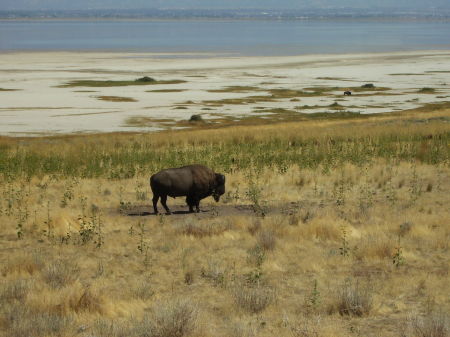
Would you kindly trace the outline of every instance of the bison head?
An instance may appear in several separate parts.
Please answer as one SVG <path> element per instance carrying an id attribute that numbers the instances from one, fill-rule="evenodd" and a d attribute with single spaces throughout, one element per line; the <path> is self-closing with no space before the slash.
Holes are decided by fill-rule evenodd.
<path id="1" fill-rule="evenodd" d="M 213 191 L 213 196 L 215 201 L 218 202 L 220 198 L 220 196 L 224 194 L 225 192 L 225 176 L 221 174 L 217 173 L 215 175 L 215 184 L 216 186 Z"/>

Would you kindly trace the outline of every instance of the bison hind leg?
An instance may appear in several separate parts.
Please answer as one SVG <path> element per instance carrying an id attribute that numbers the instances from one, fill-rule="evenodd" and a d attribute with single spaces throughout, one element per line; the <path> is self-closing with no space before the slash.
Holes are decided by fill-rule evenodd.
<path id="1" fill-rule="evenodd" d="M 161 198 L 161 203 L 165 209 L 167 214 L 171 215 L 171 212 L 166 203 L 167 201 L 167 195 L 162 195 Z"/>

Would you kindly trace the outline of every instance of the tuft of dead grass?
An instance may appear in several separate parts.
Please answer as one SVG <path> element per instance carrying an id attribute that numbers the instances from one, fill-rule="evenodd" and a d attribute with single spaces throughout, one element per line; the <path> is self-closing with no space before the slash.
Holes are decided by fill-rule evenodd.
<path id="1" fill-rule="evenodd" d="M 4 276 L 11 274 L 25 274 L 32 275 L 39 271 L 43 269 L 45 265 L 43 256 L 38 252 L 31 253 L 20 253 L 11 257 L 11 258 L 7 260 L 4 266 L 1 271 Z"/>
<path id="2" fill-rule="evenodd" d="M 263 311 L 275 300 L 275 291 L 270 287 L 266 285 L 261 284 L 253 285 L 244 285 L 246 284 L 237 286 L 233 289 L 233 296 L 236 304 L 241 308 L 250 313 L 255 314 L 261 313 Z"/>
<path id="3" fill-rule="evenodd" d="M 155 306 L 153 317 L 146 315 L 138 326 L 138 336 L 159 337 L 183 337 L 192 335 L 198 328 L 198 314 L 199 314 L 197 306 L 187 299 L 178 299 L 174 300 L 169 300 L 168 302 Z"/>
<path id="4" fill-rule="evenodd" d="M 62 299 L 62 303 L 56 307 L 57 311 L 63 313 L 71 312 L 82 313 L 80 312 L 98 313 L 102 314 L 106 312 L 105 305 L 106 307 L 106 301 L 102 291 L 98 289 L 91 286 L 84 286 L 80 288 L 75 288 L 65 294 Z"/>
<path id="5" fill-rule="evenodd" d="M 196 222 L 195 220 L 187 220 L 179 226 L 178 231 L 184 235 L 192 236 L 197 238 L 210 237 L 215 235 L 219 235 L 230 229 L 231 225 L 227 222 L 208 222 L 204 223 L 200 222 Z"/>
<path id="6" fill-rule="evenodd" d="M 64 287 L 71 284 L 77 280 L 79 276 L 79 267 L 74 263 L 67 260 L 56 260 L 47 265 L 42 272 L 43 278 L 47 284 L 51 287 L 56 289 Z"/>
<path id="7" fill-rule="evenodd" d="M 0 309 L 3 319 L 0 319 L 6 334 L 5 336 L 12 337 L 24 337 L 61 336 L 65 336 L 69 332 L 74 333 L 73 319 L 69 316 L 64 316 L 57 314 L 45 312 L 36 312 L 27 307 L 22 304 L 15 304 L 1 309 Z"/>
<path id="8" fill-rule="evenodd" d="M 372 290 L 368 285 L 362 286 L 358 280 L 354 281 L 347 279 L 339 288 L 337 291 L 334 305 L 337 312 L 341 315 L 345 315 L 361 317 L 369 314 L 372 308 L 373 303 L 373 299 Z"/>
<path id="9" fill-rule="evenodd" d="M 25 279 L 16 279 L 0 283 L 0 301 L 4 303 L 15 301 L 23 302 L 28 294 L 30 288 L 29 281 Z"/>
<path id="10" fill-rule="evenodd" d="M 270 230 L 264 229 L 257 234 L 257 242 L 259 246 L 263 249 L 267 251 L 271 251 L 275 249 L 276 243 L 276 236 L 274 231 Z"/>

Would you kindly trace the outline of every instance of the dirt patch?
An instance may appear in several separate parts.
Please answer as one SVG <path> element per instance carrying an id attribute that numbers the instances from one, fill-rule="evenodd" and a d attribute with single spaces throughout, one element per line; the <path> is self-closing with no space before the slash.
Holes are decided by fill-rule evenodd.
<path id="1" fill-rule="evenodd" d="M 190 213 L 187 206 L 183 205 L 169 205 L 172 214 L 167 216 L 178 218 L 176 217 L 194 216 L 201 218 L 236 216 L 242 216 L 263 215 L 275 215 L 279 214 L 290 215 L 296 214 L 301 208 L 313 208 L 317 207 L 317 204 L 300 200 L 299 202 L 290 202 L 267 205 L 260 208 L 256 208 L 252 205 L 230 205 L 218 204 L 217 206 L 213 205 L 200 206 L 200 213 Z M 111 209 L 108 211 L 113 214 L 119 214 L 123 216 L 137 217 L 148 216 L 155 216 L 152 205 L 148 204 L 149 205 L 132 205 L 122 210 L 117 208 Z M 161 205 L 158 203 L 158 210 L 164 214 L 165 213 Z"/>

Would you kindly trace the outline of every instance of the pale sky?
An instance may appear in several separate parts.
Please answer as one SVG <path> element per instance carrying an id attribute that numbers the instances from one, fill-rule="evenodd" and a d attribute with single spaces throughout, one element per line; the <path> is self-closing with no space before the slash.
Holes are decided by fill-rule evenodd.
<path id="1" fill-rule="evenodd" d="M 348 7 L 355 8 L 399 8 L 407 10 L 421 9 L 444 8 L 450 8 L 450 0 L 219 0 L 108 0 L 0 0 L 0 10 L 25 9 L 35 10 L 38 9 L 56 9 L 60 10 L 69 9 L 128 9 L 151 8 L 165 8 L 172 9 L 177 8 L 194 9 L 192 8 L 213 9 L 227 9 L 250 8 L 271 9 L 332 8 Z"/>

